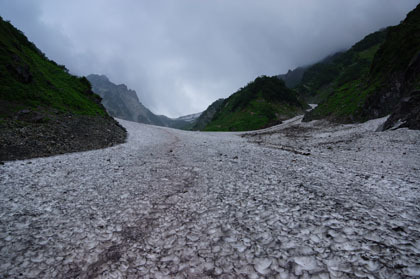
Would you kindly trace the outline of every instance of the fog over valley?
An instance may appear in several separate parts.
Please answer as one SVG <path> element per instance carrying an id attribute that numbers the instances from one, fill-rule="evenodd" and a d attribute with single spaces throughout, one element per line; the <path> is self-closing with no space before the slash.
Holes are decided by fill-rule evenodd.
<path id="1" fill-rule="evenodd" d="M 390 25 L 397 25 L 418 2 L 414 0 L 395 1 L 389 0 L 348 0 L 344 1 L 328 0 L 238 1 L 193 1 L 189 0 L 171 1 L 103 1 L 99 0 L 85 1 L 78 0 L 67 2 L 48 0 L 9 1 L 0 0 L 0 15 L 24 32 L 48 57 L 65 66 L 76 75 L 105 74 L 115 83 L 123 83 L 137 92 L 142 103 L 155 113 L 174 117 L 202 111 L 216 99 L 228 96 L 260 75 L 277 75 L 299 66 L 313 63 L 337 51 L 346 49 L 369 33 Z"/>

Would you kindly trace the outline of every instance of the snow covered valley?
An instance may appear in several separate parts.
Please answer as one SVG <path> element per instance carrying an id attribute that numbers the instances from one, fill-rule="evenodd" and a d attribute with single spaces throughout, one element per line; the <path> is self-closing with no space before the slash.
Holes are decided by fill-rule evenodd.
<path id="1" fill-rule="evenodd" d="M 189 132 L 146 125 L 119 120 L 129 131 L 128 143 L 105 149 L 22 161 L 7 162 L 0 166 L 0 278 L 387 278 L 420 278 L 420 132 L 404 129 L 382 132 L 374 132 L 385 119 L 379 119 L 356 125 L 333 125 L 324 121 L 300 122 L 300 116 L 275 127 L 251 133 L 215 133 Z"/>

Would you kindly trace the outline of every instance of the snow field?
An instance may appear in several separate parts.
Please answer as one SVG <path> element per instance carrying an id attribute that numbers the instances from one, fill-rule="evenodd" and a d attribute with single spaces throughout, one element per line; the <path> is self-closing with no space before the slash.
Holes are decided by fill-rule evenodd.
<path id="1" fill-rule="evenodd" d="M 0 167 L 0 277 L 9 278 L 418 278 L 420 274 L 420 164 L 420 132 L 403 129 L 384 132 L 373 132 L 385 119 L 380 119 L 357 125 L 334 125 L 320 121 L 301 123 L 299 117 L 274 127 L 254 133 L 212 133 L 188 132 L 120 121 L 129 131 L 128 143 L 107 149 L 6 163 Z"/>

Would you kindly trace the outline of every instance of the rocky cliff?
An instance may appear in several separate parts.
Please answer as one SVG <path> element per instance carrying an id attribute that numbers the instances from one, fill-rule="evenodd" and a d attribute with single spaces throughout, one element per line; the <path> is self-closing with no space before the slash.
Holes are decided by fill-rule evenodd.
<path id="1" fill-rule="evenodd" d="M 376 54 L 370 70 L 368 81 L 368 88 L 372 90 L 362 108 L 361 115 L 362 119 L 367 119 L 376 118 L 392 114 L 390 118 L 384 127 L 387 128 L 398 126 L 418 129 L 420 124 L 415 120 L 420 118 L 419 109 L 418 109 L 420 89 L 420 4 L 414 10 L 409 13 L 404 21 L 398 25 L 390 28 L 387 35 L 386 40 Z"/>
<path id="2" fill-rule="evenodd" d="M 117 85 L 112 82 L 104 75 L 91 74 L 86 77 L 92 85 L 93 91 L 102 97 L 102 103 L 110 114 L 115 117 L 131 121 L 147 124 L 182 129 L 187 128 L 191 125 L 191 121 L 180 118 L 175 119 L 167 117 L 163 115 L 157 115 L 152 112 L 141 103 L 136 92 L 136 91 L 130 89 L 124 84 Z"/>
<path id="3" fill-rule="evenodd" d="M 110 114 L 114 117 L 120 118 L 126 120 L 148 124 L 152 124 L 161 126 L 165 126 L 158 116 L 154 114 L 139 101 L 137 94 L 134 90 L 128 89 L 126 85 L 122 84 L 117 85 L 113 83 L 104 75 L 91 74 L 86 77 L 92 85 L 93 91 L 102 97 L 102 103 Z"/>

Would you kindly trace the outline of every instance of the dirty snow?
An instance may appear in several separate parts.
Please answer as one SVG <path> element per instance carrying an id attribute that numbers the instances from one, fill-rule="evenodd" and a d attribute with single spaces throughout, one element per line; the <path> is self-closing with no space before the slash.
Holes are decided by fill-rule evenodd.
<path id="1" fill-rule="evenodd" d="M 380 119 L 357 125 L 333 125 L 319 120 L 302 124 L 300 116 L 275 127 L 253 133 L 212 133 L 188 132 L 121 121 L 129 132 L 128 143 L 106 149 L 0 164 L 0 278 L 390 278 L 420 278 L 420 132 L 405 129 L 383 132 L 374 132 L 385 119 Z"/>

